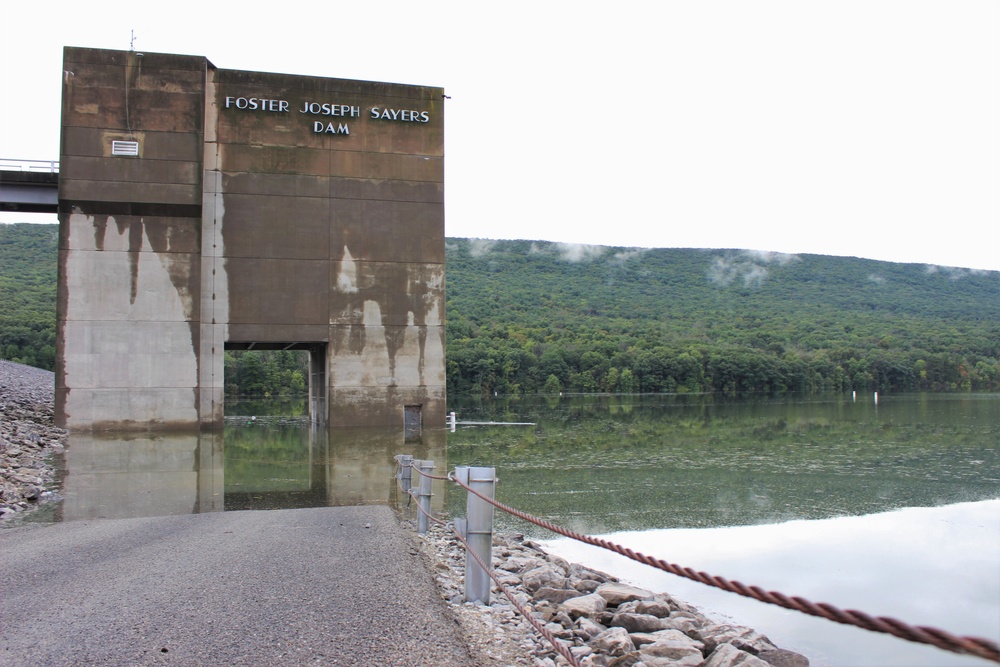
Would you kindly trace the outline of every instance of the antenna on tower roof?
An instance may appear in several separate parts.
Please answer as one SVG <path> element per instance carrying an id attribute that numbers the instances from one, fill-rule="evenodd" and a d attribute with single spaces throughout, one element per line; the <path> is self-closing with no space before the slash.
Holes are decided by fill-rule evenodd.
<path id="1" fill-rule="evenodd" d="M 135 52 L 134 45 L 136 38 L 135 34 L 134 29 L 130 31 L 131 35 L 130 42 L 130 52 Z M 142 57 L 143 54 L 137 52 L 135 56 Z"/>

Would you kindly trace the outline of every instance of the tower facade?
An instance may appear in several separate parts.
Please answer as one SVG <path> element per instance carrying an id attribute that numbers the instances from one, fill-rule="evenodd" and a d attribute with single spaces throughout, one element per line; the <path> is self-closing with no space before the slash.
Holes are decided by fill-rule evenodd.
<path id="1" fill-rule="evenodd" d="M 441 88 L 219 69 L 203 57 L 67 47 L 64 58 L 59 198 L 60 243 L 56 401 L 57 422 L 73 430 L 176 429 L 222 425 L 225 349 L 298 349 L 310 352 L 310 405 L 314 420 L 335 425 L 443 424 L 445 411 L 444 154 L 444 94 Z"/>

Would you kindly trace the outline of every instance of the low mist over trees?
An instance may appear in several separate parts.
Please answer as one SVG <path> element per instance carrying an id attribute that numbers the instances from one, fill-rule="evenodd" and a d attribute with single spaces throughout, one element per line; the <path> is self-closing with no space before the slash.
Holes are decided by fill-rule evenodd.
<path id="1" fill-rule="evenodd" d="M 1000 390 L 1000 273 L 815 255 L 796 256 L 735 250 L 635 249 L 538 242 L 447 239 L 447 384 L 452 394 L 595 392 L 659 392 Z M 54 367 L 57 227 L 53 225 L 0 225 L 0 357 L 48 369 Z M 284 395 L 305 392 L 308 382 L 308 359 L 302 352 L 226 352 L 227 395 Z"/>
<path id="2" fill-rule="evenodd" d="M 455 393 L 582 392 L 643 392 L 992 389 L 1000 386 L 1000 273 L 813 255 L 797 256 L 736 250 L 634 249 L 537 242 L 449 239 L 447 243 L 448 309 L 448 390 Z"/>

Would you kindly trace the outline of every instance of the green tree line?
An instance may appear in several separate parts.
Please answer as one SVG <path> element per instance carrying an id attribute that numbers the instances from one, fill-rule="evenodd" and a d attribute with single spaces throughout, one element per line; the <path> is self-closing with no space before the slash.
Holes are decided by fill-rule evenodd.
<path id="1" fill-rule="evenodd" d="M 225 391 L 228 396 L 252 396 L 261 397 L 302 395 L 308 391 L 309 353 L 283 350 L 239 351 L 226 350 L 225 355 Z"/>
<path id="2" fill-rule="evenodd" d="M 734 250 L 636 249 L 537 242 L 450 238 L 446 240 L 447 289 L 446 366 L 448 391 L 454 395 L 580 392 L 720 392 L 968 390 L 1000 390 L 1000 273 L 815 255 L 794 256 Z M 52 370 L 55 356 L 55 314 L 58 230 L 55 225 L 0 225 L 0 357 Z M 309 380 L 306 354 L 283 351 L 226 352 L 227 395 L 274 396 L 305 392 Z"/>
<path id="3" fill-rule="evenodd" d="M 994 389 L 1000 387 L 1000 273 L 813 255 L 794 256 L 733 250 L 652 249 L 644 250 L 535 242 L 449 239 L 446 254 L 448 275 L 447 376 L 449 392 L 457 394 L 509 394 L 543 392 L 769 392 L 835 390 L 919 390 Z"/>
<path id="4" fill-rule="evenodd" d="M 52 370 L 55 362 L 55 334 L 57 279 L 58 226 L 33 224 L 0 224 L 0 358 L 41 368 Z"/>

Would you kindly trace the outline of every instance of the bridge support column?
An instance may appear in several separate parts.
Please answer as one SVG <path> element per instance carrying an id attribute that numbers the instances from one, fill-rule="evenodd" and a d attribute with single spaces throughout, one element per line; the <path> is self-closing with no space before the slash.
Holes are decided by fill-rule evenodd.
<path id="1" fill-rule="evenodd" d="M 327 345 L 318 345 L 309 349 L 309 407 L 311 421 L 315 424 L 326 424 L 328 419 L 327 382 L 328 372 Z"/>

